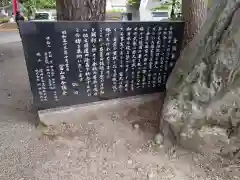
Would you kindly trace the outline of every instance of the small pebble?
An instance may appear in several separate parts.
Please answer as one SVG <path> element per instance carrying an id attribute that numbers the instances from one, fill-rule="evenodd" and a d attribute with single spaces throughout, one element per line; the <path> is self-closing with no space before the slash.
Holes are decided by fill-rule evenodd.
<path id="1" fill-rule="evenodd" d="M 139 124 L 135 124 L 133 125 L 134 129 L 138 130 L 140 127 L 140 125 Z"/>
<path id="2" fill-rule="evenodd" d="M 70 150 L 67 155 L 69 158 L 71 154 Z"/>
<path id="3" fill-rule="evenodd" d="M 177 158 L 177 155 L 175 151 L 172 155 L 172 158 Z"/>
<path id="4" fill-rule="evenodd" d="M 77 141 L 80 140 L 80 137 L 76 136 L 73 138 L 73 139 Z"/>
<path id="5" fill-rule="evenodd" d="M 137 171 L 140 172 L 142 171 L 142 168 L 137 168 Z"/>
<path id="6" fill-rule="evenodd" d="M 196 162 L 198 162 L 198 159 L 195 157 L 193 157 L 193 161 Z"/>
<path id="7" fill-rule="evenodd" d="M 152 179 L 154 176 L 153 172 L 149 172 L 151 173 L 148 173 L 147 177 L 149 178 L 147 179 Z"/>
<path id="8" fill-rule="evenodd" d="M 161 145 L 163 142 L 163 135 L 159 133 L 155 135 L 154 140 L 157 145 Z"/>
<path id="9" fill-rule="evenodd" d="M 158 147 L 160 148 L 164 148 L 164 146 L 162 144 Z"/>
<path id="10" fill-rule="evenodd" d="M 133 162 L 130 158 L 128 161 L 128 164 L 132 164 Z"/>
<path id="11" fill-rule="evenodd" d="M 106 170 L 103 170 L 102 173 L 106 175 L 108 174 Z"/>
<path id="12" fill-rule="evenodd" d="M 111 164 L 112 168 L 115 168 L 117 166 L 114 164 L 115 163 Z"/>
<path id="13" fill-rule="evenodd" d="M 96 158 L 98 156 L 93 152 L 89 152 L 88 155 L 89 158 Z"/>
<path id="14" fill-rule="evenodd" d="M 142 148 L 140 148 L 135 151 L 138 153 L 139 153 L 143 151 Z"/>
<path id="15" fill-rule="evenodd" d="M 183 137 L 187 137 L 187 134 L 183 132 L 179 135 Z"/>
<path id="16" fill-rule="evenodd" d="M 105 160 L 102 164 L 104 164 L 102 165 L 106 167 L 108 164 Z"/>

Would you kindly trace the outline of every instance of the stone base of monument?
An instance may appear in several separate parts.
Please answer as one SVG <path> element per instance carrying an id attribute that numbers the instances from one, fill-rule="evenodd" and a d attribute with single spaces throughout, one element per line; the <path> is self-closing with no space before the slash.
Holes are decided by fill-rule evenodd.
<path id="1" fill-rule="evenodd" d="M 140 115 L 147 119 L 158 119 L 159 113 L 161 109 L 163 97 L 163 93 L 154 93 L 156 94 L 145 95 L 109 100 L 99 102 L 91 103 L 84 104 L 58 108 L 38 111 L 38 114 L 41 122 L 47 126 L 57 126 L 63 123 L 78 123 L 84 120 L 88 119 L 93 120 L 97 120 L 100 116 L 104 115 L 106 118 L 106 114 L 109 114 L 110 121 L 114 117 L 113 113 L 127 114 L 133 110 L 137 110 Z"/>

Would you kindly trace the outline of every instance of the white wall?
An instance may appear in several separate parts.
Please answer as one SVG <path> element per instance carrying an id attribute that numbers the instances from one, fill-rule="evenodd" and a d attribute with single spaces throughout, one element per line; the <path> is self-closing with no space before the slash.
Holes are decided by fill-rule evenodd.
<path id="1" fill-rule="evenodd" d="M 140 9 L 139 7 L 140 16 L 140 20 L 143 21 L 158 21 L 163 19 L 159 17 L 152 17 L 152 13 L 151 9 L 161 5 L 162 4 L 166 2 L 168 2 L 168 0 L 141 0 Z"/>
<path id="2" fill-rule="evenodd" d="M 127 1 L 125 0 L 107 0 L 106 5 L 106 9 L 107 11 L 118 10 L 122 12 L 126 12 L 127 8 L 126 9 L 127 3 Z"/>

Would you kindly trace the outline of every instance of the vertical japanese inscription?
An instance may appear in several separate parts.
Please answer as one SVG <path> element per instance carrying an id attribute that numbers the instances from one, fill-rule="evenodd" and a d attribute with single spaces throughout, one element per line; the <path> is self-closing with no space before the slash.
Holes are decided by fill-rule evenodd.
<path id="1" fill-rule="evenodd" d="M 137 57 L 137 78 L 136 83 L 137 89 L 141 89 L 142 87 L 143 74 L 142 76 L 143 72 L 144 73 L 142 68 L 143 66 L 142 61 L 144 50 L 144 40 L 143 42 L 144 34 L 144 28 L 142 27 L 139 28 L 138 36 L 138 40 Z"/>
<path id="2" fill-rule="evenodd" d="M 172 36 L 171 40 L 172 38 L 171 47 L 171 56 L 170 60 L 171 58 L 170 65 L 169 63 L 170 68 L 174 68 L 173 67 L 175 64 L 176 60 L 177 56 L 176 58 L 177 49 L 177 45 L 178 41 L 176 37 L 173 36 L 173 27 L 172 30 L 169 32 L 169 36 Z"/>
<path id="3" fill-rule="evenodd" d="M 156 70 L 156 83 L 158 87 L 161 85 L 161 76 L 160 72 L 161 74 L 160 61 L 160 56 L 161 58 L 160 54 L 161 44 L 161 40 L 160 33 L 162 33 L 158 31 L 158 27 L 154 27 L 154 31 L 156 35 L 155 54 L 154 64 L 154 68 L 158 70 L 157 72 Z"/>
<path id="4" fill-rule="evenodd" d="M 129 66 L 131 62 L 131 56 L 130 58 L 131 48 L 131 38 L 132 32 L 131 34 L 132 29 L 131 27 L 127 27 L 126 30 L 126 45 L 125 54 L 126 52 L 125 59 L 125 80 L 124 82 L 125 92 L 128 92 L 129 90 L 129 84 L 130 84 L 129 80 L 129 76 L 130 68 Z"/>
<path id="5" fill-rule="evenodd" d="M 165 64 L 165 71 L 168 71 L 169 70 L 169 66 L 170 68 L 173 67 L 174 64 L 171 63 L 173 57 L 174 59 L 174 56 L 172 52 L 172 48 L 173 42 L 172 44 L 173 38 L 173 28 L 170 24 L 170 28 L 169 26 L 168 31 L 167 39 L 168 37 L 167 50 L 167 58 L 168 56 L 167 60 L 168 60 Z"/>
<path id="6" fill-rule="evenodd" d="M 158 60 L 157 62 L 155 57 L 156 53 L 156 27 L 154 27 L 156 26 L 152 27 L 151 37 L 150 54 L 150 61 L 149 68 L 151 71 L 152 76 L 151 81 L 151 86 L 152 88 L 156 88 L 157 86 L 157 76 L 158 64 Z"/>
<path id="7" fill-rule="evenodd" d="M 83 29 L 83 45 L 84 49 L 83 54 L 85 70 L 85 78 L 86 88 L 87 96 L 92 96 L 91 81 L 91 73 L 92 75 L 91 70 L 92 72 L 90 65 L 91 65 L 90 62 L 91 64 L 90 58 L 90 54 L 89 49 L 90 51 L 89 44 L 89 39 L 90 41 L 89 33 L 88 29 Z"/>
<path id="8" fill-rule="evenodd" d="M 99 75 L 100 81 L 100 95 L 103 95 L 104 94 L 104 90 L 105 74 L 104 75 L 105 68 L 104 53 L 104 49 L 103 42 L 104 44 L 103 35 L 103 28 L 100 28 L 99 33 L 99 41 L 98 39 L 99 47 L 99 65 L 100 77 Z"/>
<path id="9" fill-rule="evenodd" d="M 66 76 L 66 72 L 64 66 L 64 64 L 59 64 L 60 79 L 61 89 L 61 93 L 64 97 L 65 96 L 68 94 L 67 91 L 67 87 Z"/>
<path id="10" fill-rule="evenodd" d="M 133 30 L 132 46 L 132 53 L 131 60 L 132 58 L 131 73 L 131 86 L 130 84 L 131 91 L 134 91 L 135 89 L 137 80 L 136 79 L 136 72 L 135 72 L 137 65 L 137 49 L 138 33 L 138 27 L 135 27 Z"/>
<path id="11" fill-rule="evenodd" d="M 76 46 L 76 56 L 77 72 L 77 81 L 73 82 L 72 81 L 73 94 L 76 95 L 80 95 L 81 93 L 80 89 L 79 88 L 79 83 L 83 82 L 84 71 L 83 62 L 83 54 L 81 46 L 82 46 L 82 38 L 80 29 L 76 28 L 75 33 L 74 41 Z"/>
<path id="12" fill-rule="evenodd" d="M 82 43 L 82 39 L 80 38 L 82 38 L 80 30 L 77 28 L 76 27 L 75 38 L 75 43 L 77 48 L 76 49 L 76 57 L 78 69 L 78 80 L 81 82 L 83 82 L 84 78 L 83 80 L 84 75 L 83 77 L 84 70 L 83 63 L 83 53 L 81 47 Z"/>
<path id="13" fill-rule="evenodd" d="M 46 89 L 46 85 L 45 83 L 43 69 L 35 69 L 36 82 L 38 91 L 39 98 L 40 102 L 44 102 L 48 101 Z"/>
<path id="14" fill-rule="evenodd" d="M 117 72 L 118 68 L 117 63 L 118 58 L 117 53 L 117 40 L 116 36 L 113 36 L 113 42 L 112 47 L 113 45 L 112 51 L 113 49 L 112 58 L 112 89 L 115 94 L 118 90 L 118 85 Z M 115 35 L 116 29 L 115 27 L 113 30 L 113 34 Z"/>
<path id="15" fill-rule="evenodd" d="M 67 83 L 66 74 L 67 71 L 70 71 L 68 60 L 68 48 L 67 44 L 68 46 L 67 39 L 67 32 L 68 31 L 65 30 L 61 31 L 61 34 L 63 49 L 64 63 L 63 64 L 59 64 L 58 66 L 60 74 L 61 93 L 61 95 L 66 96 L 68 93 Z"/>
<path id="16" fill-rule="evenodd" d="M 158 78 L 157 80 L 159 88 L 162 85 L 163 81 L 162 75 L 163 73 L 164 57 L 163 51 L 162 48 L 163 50 L 162 35 L 162 29 L 164 29 L 160 26 L 161 27 L 158 27 L 157 35 L 157 39 L 156 54 L 155 56 L 160 60 L 159 65 Z"/>
<path id="17" fill-rule="evenodd" d="M 151 70 L 151 66 L 152 60 L 150 48 L 149 44 L 151 44 L 151 27 L 147 27 L 147 31 L 145 37 L 145 54 L 146 56 L 144 57 L 148 58 L 144 60 L 146 60 L 147 72 L 147 87 L 150 88 L 151 86 L 151 76 L 152 78 Z"/>
<path id="18" fill-rule="evenodd" d="M 110 79 L 111 77 L 111 72 L 110 68 L 111 64 L 110 57 L 111 59 L 111 36 L 112 32 L 111 28 L 105 28 L 105 45 L 106 49 L 105 50 L 106 54 L 105 52 L 106 66 L 106 73 L 107 79 Z"/>
<path id="19" fill-rule="evenodd" d="M 143 48 L 144 46 L 143 50 L 144 48 L 143 55 L 143 60 L 142 64 L 143 62 L 142 75 L 143 76 L 142 79 L 143 77 L 142 82 L 142 88 L 145 88 L 147 84 L 147 78 L 148 74 L 147 67 L 149 55 L 149 47 L 148 43 L 149 39 L 148 35 L 150 34 L 146 34 L 145 31 L 146 30 L 145 27 L 141 26 L 143 27 L 140 27 L 140 31 L 143 31 L 145 35 L 144 37 L 144 41 Z"/>
<path id="20" fill-rule="evenodd" d="M 91 47 L 92 59 L 92 80 L 93 92 L 93 96 L 98 96 L 99 94 L 99 90 L 98 73 L 98 68 L 97 53 L 97 49 L 96 45 L 97 41 L 97 33 L 95 28 L 92 28 L 91 31 L 91 43 L 92 49 Z"/>
<path id="21" fill-rule="evenodd" d="M 54 66 L 52 52 L 51 50 L 52 46 L 51 39 L 49 36 L 45 38 L 46 42 L 46 44 L 47 48 L 45 54 L 44 52 L 45 60 L 45 65 L 46 71 L 48 82 L 48 88 L 51 92 L 52 90 L 53 97 L 55 101 L 58 101 L 59 99 L 57 94 L 56 85 L 56 76 Z"/>
<path id="22" fill-rule="evenodd" d="M 120 59 L 118 77 L 118 88 L 120 92 L 123 92 L 124 90 L 124 72 L 125 68 L 124 64 L 125 58 L 125 40 L 124 29 L 122 28 L 120 28 L 120 40 L 119 44 L 120 42 L 119 48 L 120 46 L 119 52 L 120 50 L 119 56 L 120 54 L 119 61 Z"/>
<path id="23" fill-rule="evenodd" d="M 163 44 L 162 48 L 164 49 L 163 54 L 164 59 L 163 66 L 163 82 L 165 85 L 167 78 L 167 74 L 166 67 L 168 67 L 168 63 L 169 59 L 168 52 L 169 48 L 168 50 L 168 28 L 166 27 L 164 28 L 163 29 Z"/>
<path id="24" fill-rule="evenodd" d="M 63 31 L 62 32 L 62 39 L 63 47 L 64 59 L 65 63 L 66 71 L 70 71 L 68 57 L 68 48 L 67 35 L 67 31 L 65 30 Z"/>
<path id="25" fill-rule="evenodd" d="M 149 39 L 150 44 L 149 49 L 149 53 L 148 68 L 148 87 L 149 89 L 152 85 L 152 75 L 153 77 L 152 70 L 153 66 L 154 50 L 154 37 L 151 31 L 153 29 L 150 27 L 148 27 L 148 31 L 147 32 Z"/>

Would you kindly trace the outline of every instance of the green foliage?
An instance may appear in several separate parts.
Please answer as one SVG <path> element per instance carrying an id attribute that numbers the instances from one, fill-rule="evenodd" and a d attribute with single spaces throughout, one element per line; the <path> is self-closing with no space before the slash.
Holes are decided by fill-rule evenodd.
<path id="1" fill-rule="evenodd" d="M 128 0 L 128 5 L 136 9 L 139 9 L 141 1 L 142 0 Z"/>
<path id="2" fill-rule="evenodd" d="M 22 1 L 22 2 L 25 9 L 23 10 L 22 10 L 28 17 L 34 14 L 35 10 L 38 9 L 55 9 L 56 7 L 56 0 L 26 0 Z"/>
<path id="3" fill-rule="evenodd" d="M 0 18 L 0 24 L 9 22 L 9 19 L 11 18 L 7 17 L 3 17 L 5 18 Z"/>
<path id="4" fill-rule="evenodd" d="M 181 15 L 181 10 L 182 0 L 172 0 L 172 6 L 171 19 L 176 20 L 181 19 L 180 13 Z"/>
<path id="5" fill-rule="evenodd" d="M 24 8 L 23 7 L 22 12 L 28 16 L 28 17 L 32 15 L 35 10 L 36 5 L 36 1 L 34 0 L 24 0 L 23 4 Z"/>
<path id="6" fill-rule="evenodd" d="M 36 0 L 36 4 L 37 8 L 42 9 L 55 9 L 56 7 L 56 0 Z"/>
<path id="7" fill-rule="evenodd" d="M 172 1 L 166 2 L 162 5 L 168 6 L 171 6 L 172 5 L 174 0 L 170 0 Z"/>
<path id="8" fill-rule="evenodd" d="M 0 7 L 3 7 L 8 5 L 12 2 L 9 0 L 0 0 Z"/>
<path id="9" fill-rule="evenodd" d="M 169 10 L 171 4 L 169 5 L 164 5 L 166 4 L 160 6 L 150 9 L 153 11 L 158 11 L 165 10 Z"/>

